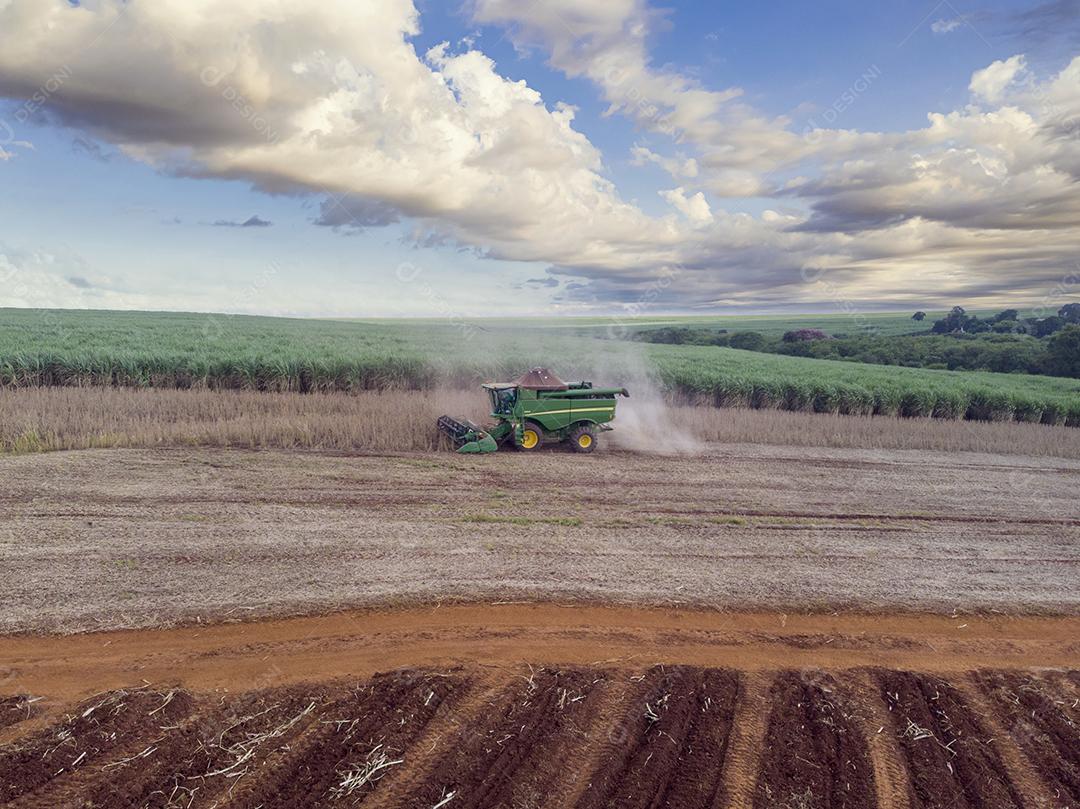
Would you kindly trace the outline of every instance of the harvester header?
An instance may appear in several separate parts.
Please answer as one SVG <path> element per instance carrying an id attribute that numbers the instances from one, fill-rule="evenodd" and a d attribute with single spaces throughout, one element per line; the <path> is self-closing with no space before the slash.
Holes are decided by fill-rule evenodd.
<path id="1" fill-rule="evenodd" d="M 626 388 L 595 388 L 590 381 L 567 385 L 547 368 L 537 367 L 531 369 L 514 382 L 482 384 L 489 397 L 494 425 L 482 428 L 467 420 L 444 415 L 438 419 L 437 426 L 455 442 L 458 452 L 469 453 L 495 452 L 500 446 L 511 445 L 523 451 L 535 451 L 543 445 L 568 441 L 575 451 L 586 453 L 594 451 L 599 433 L 613 429 L 607 424 L 615 418 L 616 396 L 630 396 Z"/>

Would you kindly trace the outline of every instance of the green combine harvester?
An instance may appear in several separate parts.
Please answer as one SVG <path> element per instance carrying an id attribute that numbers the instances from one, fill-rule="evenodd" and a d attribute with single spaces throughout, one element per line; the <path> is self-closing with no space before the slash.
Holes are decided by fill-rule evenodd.
<path id="1" fill-rule="evenodd" d="M 585 453 L 592 452 L 596 446 L 598 433 L 612 429 L 607 423 L 615 419 L 616 395 L 630 396 L 625 388 L 594 388 L 590 382 L 567 385 L 546 368 L 533 368 L 515 382 L 483 384 L 492 404 L 491 416 L 498 422 L 492 427 L 482 428 L 468 420 L 444 415 L 437 422 L 439 429 L 450 437 L 460 453 L 490 453 L 509 443 L 523 451 L 534 451 L 545 445 L 569 440 L 574 451 Z"/>

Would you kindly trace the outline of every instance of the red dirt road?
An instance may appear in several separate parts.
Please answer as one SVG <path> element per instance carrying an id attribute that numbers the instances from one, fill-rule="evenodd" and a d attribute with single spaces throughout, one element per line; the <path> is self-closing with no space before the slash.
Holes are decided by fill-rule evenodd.
<path id="1" fill-rule="evenodd" d="M 949 617 L 922 615 L 799 615 L 539 604 L 485 604 L 382 611 L 352 611 L 320 616 L 155 630 L 133 630 L 66 636 L 20 636 L 0 638 L 0 673 L 7 672 L 2 693 L 25 690 L 66 700 L 142 682 L 178 684 L 196 690 L 243 689 L 341 677 L 364 677 L 390 669 L 414 667 L 553 665 L 614 665 L 641 668 L 658 664 L 762 670 L 794 666 L 832 669 L 871 666 L 949 673 L 984 668 L 1080 667 L 1080 617 Z"/>

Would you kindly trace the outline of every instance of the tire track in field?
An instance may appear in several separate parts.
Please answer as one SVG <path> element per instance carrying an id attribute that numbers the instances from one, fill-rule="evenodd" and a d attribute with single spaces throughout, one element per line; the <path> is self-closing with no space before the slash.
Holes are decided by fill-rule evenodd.
<path id="1" fill-rule="evenodd" d="M 888 709 L 881 699 L 878 687 L 868 671 L 859 671 L 852 675 L 851 682 L 870 723 L 865 726 L 866 741 L 873 767 L 879 809 L 910 809 L 910 783 L 902 752 L 897 743 Z"/>
<path id="2" fill-rule="evenodd" d="M 425 781 L 408 794 L 406 806 L 432 806 L 453 795 L 453 805 L 465 809 L 488 809 L 492 807 L 547 807 L 550 790 L 567 768 L 568 752 L 583 734 L 583 723 L 589 718 L 591 703 L 602 695 L 596 686 L 606 678 L 586 669 L 557 670 L 544 668 L 511 678 L 479 722 L 462 728 L 453 736 L 452 744 L 437 757 Z"/>
<path id="3" fill-rule="evenodd" d="M 593 708 L 592 720 L 586 730 L 587 736 L 570 757 L 577 760 L 576 770 L 555 786 L 550 797 L 550 807 L 570 809 L 577 806 L 595 779 L 603 762 L 612 758 L 616 750 L 626 743 L 625 724 L 633 706 L 643 701 L 645 690 L 642 680 L 632 681 L 626 672 L 619 672 L 605 683 L 603 694 L 599 695 Z"/>
<path id="4" fill-rule="evenodd" d="M 721 789 L 714 806 L 718 809 L 746 809 L 752 805 L 761 761 L 769 713 L 767 696 L 775 677 L 775 672 L 749 672 L 742 676 L 735 708 L 732 730 L 721 778 Z"/>
<path id="5" fill-rule="evenodd" d="M 979 718 L 981 724 L 992 737 L 992 743 L 1006 771 L 1008 779 L 1023 799 L 1023 806 L 1039 809 L 1056 806 L 1049 788 L 1039 775 L 1038 770 L 1024 753 L 1013 737 L 999 720 L 998 715 L 988 699 L 975 674 L 971 673 L 955 681 L 954 685 L 968 706 Z"/>
<path id="6" fill-rule="evenodd" d="M 642 681 L 645 690 L 637 694 L 642 702 L 632 701 L 624 720 L 625 739 L 619 744 L 611 746 L 577 805 L 585 809 L 653 809 L 664 805 L 684 809 L 706 809 L 712 806 L 719 791 L 738 687 L 738 675 L 731 670 L 656 666 L 646 672 Z"/>
<path id="7" fill-rule="evenodd" d="M 404 753 L 411 765 L 406 769 L 393 771 L 385 778 L 380 787 L 365 803 L 365 809 L 394 809 L 405 805 L 407 795 L 426 782 L 448 745 L 461 730 L 483 726 L 485 713 L 509 687 L 506 680 L 476 680 L 467 685 L 457 699 L 448 701 L 438 711 L 423 733 Z"/>

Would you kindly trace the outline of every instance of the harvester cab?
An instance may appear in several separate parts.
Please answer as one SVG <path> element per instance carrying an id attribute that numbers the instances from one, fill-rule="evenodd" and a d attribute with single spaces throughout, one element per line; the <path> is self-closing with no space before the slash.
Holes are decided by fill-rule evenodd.
<path id="1" fill-rule="evenodd" d="M 514 382 L 483 384 L 489 396 L 494 425 L 482 428 L 468 420 L 444 415 L 437 422 L 439 429 L 450 437 L 460 453 L 481 453 L 494 452 L 501 446 L 513 446 L 524 451 L 534 451 L 544 445 L 568 441 L 575 451 L 587 453 L 595 449 L 599 433 L 613 429 L 607 424 L 615 418 L 616 396 L 630 396 L 625 388 L 594 388 L 591 382 L 567 384 L 546 368 L 533 368 Z"/>

